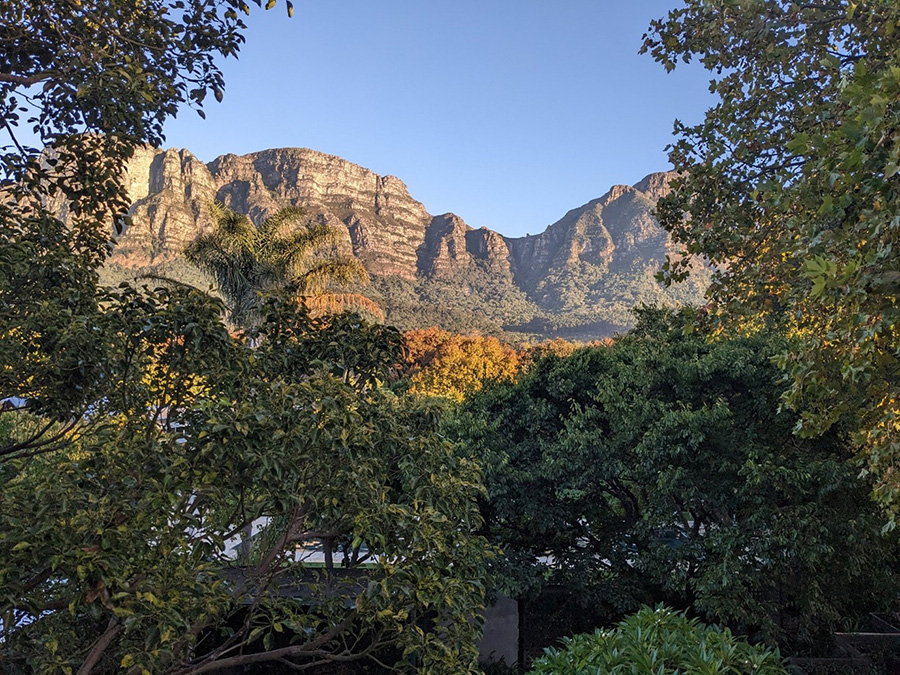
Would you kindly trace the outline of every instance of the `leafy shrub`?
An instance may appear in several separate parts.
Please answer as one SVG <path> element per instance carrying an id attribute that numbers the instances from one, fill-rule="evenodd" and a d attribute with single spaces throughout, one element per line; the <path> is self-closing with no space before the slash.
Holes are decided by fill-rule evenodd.
<path id="1" fill-rule="evenodd" d="M 670 609 L 661 606 L 655 609 L 645 607 L 618 624 L 616 628 L 564 639 L 564 650 L 547 649 L 544 656 L 535 662 L 531 675 L 581 675 L 639 673 L 693 673 L 709 675 L 740 674 L 779 675 L 787 673 L 777 652 L 738 640 L 726 629 L 706 625 Z"/>

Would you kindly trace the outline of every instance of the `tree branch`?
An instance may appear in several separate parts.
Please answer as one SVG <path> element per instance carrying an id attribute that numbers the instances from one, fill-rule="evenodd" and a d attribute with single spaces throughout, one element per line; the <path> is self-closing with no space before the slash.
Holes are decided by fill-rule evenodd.
<path id="1" fill-rule="evenodd" d="M 30 86 L 47 79 L 50 77 L 50 73 L 39 73 L 29 76 L 23 76 L 10 73 L 4 73 L 0 72 L 0 82 L 4 82 L 9 83 L 26 86 Z"/>
<path id="2" fill-rule="evenodd" d="M 115 637 L 121 631 L 121 626 L 117 617 L 112 617 L 106 630 L 94 644 L 91 649 L 86 659 L 77 672 L 77 675 L 88 675 L 92 670 L 104 652 Z"/>
<path id="3" fill-rule="evenodd" d="M 207 672 L 268 661 L 277 661 L 296 656 L 309 655 L 307 656 L 326 655 L 320 649 L 337 636 L 341 634 L 352 622 L 356 615 L 355 609 L 338 624 L 307 644 L 301 645 L 294 645 L 262 653 L 240 655 L 225 659 L 205 663 L 196 667 L 188 667 L 176 673 L 176 675 L 200 675 Z M 339 655 L 327 655 L 329 660 L 342 660 Z"/>

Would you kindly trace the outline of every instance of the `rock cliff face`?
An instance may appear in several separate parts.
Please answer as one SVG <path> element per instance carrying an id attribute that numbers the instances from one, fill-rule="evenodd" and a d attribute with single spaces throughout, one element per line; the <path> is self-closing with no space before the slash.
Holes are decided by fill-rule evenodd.
<path id="1" fill-rule="evenodd" d="M 619 185 L 613 187 L 602 197 L 570 211 L 540 235 L 508 240 L 517 277 L 527 286 L 537 285 L 552 270 L 564 270 L 580 262 L 600 267 L 621 266 L 629 264 L 638 256 L 651 261 L 663 260 L 667 249 L 668 237 L 651 216 L 656 202 L 665 192 L 662 187 L 651 193 L 639 189 L 652 177 L 648 177 L 634 187 Z M 663 181 L 666 174 L 653 174 Z"/>
<path id="2" fill-rule="evenodd" d="M 256 223 L 285 205 L 302 206 L 311 219 L 336 226 L 346 234 L 345 244 L 377 278 L 405 283 L 405 293 L 427 300 L 429 283 L 447 289 L 457 285 L 464 295 L 504 296 L 501 305 L 517 307 L 503 314 L 508 324 L 510 311 L 524 321 L 548 314 L 585 311 L 585 303 L 605 300 L 610 280 L 622 284 L 622 274 L 643 278 L 657 269 L 669 248 L 668 238 L 651 216 L 654 203 L 667 192 L 671 174 L 652 174 L 633 186 L 615 186 L 602 197 L 573 210 L 538 235 L 510 239 L 486 228 L 472 229 L 455 214 L 429 215 L 424 205 L 412 198 L 401 179 L 381 175 L 337 157 L 307 149 L 273 149 L 242 156 L 224 155 L 205 165 L 186 150 L 157 150 L 146 148 L 137 152 L 129 167 L 128 184 L 133 201 L 132 226 L 119 240 L 110 263 L 126 269 L 156 268 L 177 262 L 185 245 L 211 224 L 206 207 L 214 199 L 250 216 Z M 386 290 L 380 300 L 391 306 L 393 290 Z"/>
<path id="3" fill-rule="evenodd" d="M 403 182 L 393 176 L 382 176 L 340 158 L 306 149 L 275 149 L 242 156 L 224 155 L 206 166 L 186 151 L 141 149 L 129 167 L 129 184 L 134 202 L 133 211 L 134 229 L 122 238 L 114 259 L 124 265 L 139 266 L 170 261 L 178 257 L 185 244 L 210 225 L 205 206 L 213 199 L 250 216 L 256 223 L 286 205 L 302 206 L 314 220 L 338 226 L 347 233 L 347 242 L 373 274 L 415 278 L 417 266 L 417 251 L 424 241 L 424 233 L 431 220 L 423 205 L 411 198 Z"/>

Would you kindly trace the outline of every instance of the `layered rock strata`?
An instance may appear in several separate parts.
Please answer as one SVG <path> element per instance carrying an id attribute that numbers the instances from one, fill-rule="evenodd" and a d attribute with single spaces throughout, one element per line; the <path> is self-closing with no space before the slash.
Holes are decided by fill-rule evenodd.
<path id="1" fill-rule="evenodd" d="M 129 166 L 128 183 L 133 202 L 132 227 L 120 238 L 111 261 L 127 269 L 154 266 L 177 260 L 188 242 L 211 225 L 207 204 L 215 200 L 250 216 L 256 223 L 288 204 L 302 207 L 310 219 L 336 226 L 345 234 L 345 244 L 373 275 L 415 281 L 425 279 L 453 280 L 470 276 L 475 269 L 505 286 L 525 292 L 531 302 L 549 311 L 569 307 L 559 293 L 569 272 L 589 270 L 594 289 L 601 288 L 596 279 L 619 270 L 658 266 L 670 248 L 668 237 L 651 215 L 656 201 L 668 192 L 671 173 L 651 174 L 633 186 L 614 186 L 605 195 L 571 211 L 540 234 L 512 239 L 486 228 L 474 229 L 453 213 L 431 216 L 423 204 L 411 197 L 405 184 L 397 177 L 381 175 L 340 158 L 308 149 L 287 148 L 267 150 L 242 156 L 227 154 L 205 164 L 186 150 L 158 150 L 147 148 L 139 150 Z"/>

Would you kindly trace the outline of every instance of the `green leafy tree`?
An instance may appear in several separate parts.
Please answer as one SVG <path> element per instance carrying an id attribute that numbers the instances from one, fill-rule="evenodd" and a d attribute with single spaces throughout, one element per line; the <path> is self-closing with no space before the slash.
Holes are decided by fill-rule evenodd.
<path id="1" fill-rule="evenodd" d="M 297 309 L 295 299 L 297 290 L 289 285 L 278 293 L 262 295 L 260 306 L 260 321 L 258 326 L 250 331 L 250 336 L 257 344 L 257 356 L 261 367 L 265 367 L 271 377 L 284 376 L 301 379 L 311 370 L 324 370 L 345 382 L 359 388 L 376 386 L 397 379 L 403 357 L 404 339 L 397 329 L 381 324 L 370 324 L 358 315 L 347 313 L 335 315 L 313 316 L 304 308 Z M 293 348 L 299 342 L 303 344 L 303 350 Z"/>
<path id="2" fill-rule="evenodd" d="M 565 639 L 561 650 L 550 648 L 534 665 L 531 675 L 591 675 L 595 673 L 606 673 L 610 675 L 629 675 L 636 672 L 665 675 L 683 673 L 705 673 L 711 675 L 787 675 L 787 671 L 781 663 L 778 653 L 737 640 L 728 630 L 706 625 L 663 607 L 652 609 L 645 607 L 610 630 L 602 630 Z"/>
<path id="3" fill-rule="evenodd" d="M 477 465 L 460 457 L 438 433 L 430 411 L 408 407 L 377 385 L 395 351 L 390 333 L 344 318 L 322 326 L 303 326 L 294 301 L 268 327 L 266 345 L 258 349 L 230 335 L 221 322 L 222 304 L 189 288 L 102 290 L 97 286 L 97 269 L 108 253 L 110 227 L 128 208 L 121 171 L 136 144 L 162 142 L 162 124 L 185 101 L 200 106 L 209 90 L 220 99 L 223 84 L 213 58 L 236 54 L 248 5 L 238 0 L 125 2 L 0 3 L 0 115 L 11 145 L 3 149 L 0 184 L 0 358 L 3 406 L 0 410 L 0 669 L 4 672 L 127 672 L 196 673 L 264 662 L 312 668 L 329 659 L 357 660 L 388 644 L 401 653 L 400 668 L 452 673 L 473 669 L 477 626 L 468 620 L 482 603 L 485 543 L 471 532 L 480 525 L 473 499 L 479 492 Z M 259 518 L 269 523 L 255 557 L 239 561 L 230 551 L 232 536 Z M 296 547 L 314 539 L 330 552 L 323 570 L 305 567 Z M 51 150 L 23 147 L 18 133 L 27 124 Z M 322 339 L 343 340 L 346 352 Z"/>
<path id="4" fill-rule="evenodd" d="M 616 617 L 658 600 L 699 612 L 743 632 L 797 649 L 828 637 L 833 629 L 860 612 L 872 610 L 895 589 L 891 567 L 897 551 L 895 537 L 883 537 L 877 507 L 866 497 L 871 483 L 860 479 L 849 461 L 853 450 L 836 430 L 810 441 L 792 435 L 797 416 L 779 408 L 780 374 L 769 358 L 784 345 L 763 335 L 710 342 L 705 334 L 683 334 L 690 317 L 645 312 L 634 332 L 607 347 L 581 349 L 565 359 L 549 355 L 510 384 L 488 388 L 468 402 L 454 432 L 467 439 L 471 451 L 486 458 L 489 498 L 484 510 L 489 536 L 506 550 L 506 580 L 515 592 L 529 594 L 551 585 L 566 587 L 581 610 Z"/>
<path id="5" fill-rule="evenodd" d="M 21 437 L 14 443 L 0 441 L 0 460 L 23 453 L 30 453 L 61 441 L 82 417 L 85 407 L 93 401 L 103 366 L 104 352 L 95 330 L 100 311 L 94 256 L 89 252 L 75 252 L 74 233 L 53 217 L 32 218 L 20 227 L 0 219 L 0 336 L 0 395 L 7 403 L 0 411 L 0 419 L 17 415 L 21 411 L 29 409 L 63 425 L 41 432 L 39 427 L 31 437 Z"/>
<path id="6" fill-rule="evenodd" d="M 869 468 L 879 479 L 874 493 L 886 504 L 897 504 L 900 487 L 896 465 L 900 448 L 898 373 L 898 288 L 900 213 L 900 29 L 900 7 L 896 2 L 843 0 L 823 3 L 801 3 L 786 1 L 689 0 L 652 25 L 643 47 L 669 70 L 695 58 L 715 75 L 710 88 L 720 99 L 698 126 L 678 124 L 670 158 L 681 175 L 672 195 L 658 205 L 659 220 L 689 252 L 709 259 L 718 269 L 711 291 L 717 315 L 779 322 L 798 339 L 779 358 L 793 380 L 786 401 L 802 412 L 797 429 L 805 435 L 823 432 L 848 412 L 860 416 L 857 439 Z M 665 272 L 670 280 L 682 279 L 686 262 L 672 259 Z"/>
<path id="7" fill-rule="evenodd" d="M 0 664 L 2 672 L 146 672 L 188 675 L 266 663 L 312 668 L 333 660 L 352 661 L 394 650 L 399 670 L 454 674 L 475 670 L 477 626 L 471 619 L 483 604 L 487 544 L 478 534 L 479 469 L 437 433 L 437 419 L 429 410 L 399 399 L 377 384 L 399 356 L 399 336 L 382 326 L 311 319 L 289 297 L 267 300 L 264 334 L 235 339 L 221 322 L 221 303 L 189 287 L 137 290 L 123 287 L 104 301 L 94 340 L 106 353 L 102 382 L 87 414 L 97 419 L 64 447 L 0 463 L 0 510 L 5 524 L 0 535 Z M 249 556 L 241 556 L 237 535 L 250 523 L 265 523 Z M 324 565 L 310 565 L 303 556 L 315 544 L 324 551 Z M 2 433 L 14 440 L 28 424 L 23 418 Z"/>
<path id="8" fill-rule="evenodd" d="M 6 137 L 0 155 L 0 176 L 6 194 L 13 191 L 28 204 L 3 201 L 5 216 L 42 209 L 41 194 L 64 198 L 72 224 L 104 225 L 106 230 L 129 209 L 121 171 L 135 146 L 145 143 L 157 145 L 163 141 L 163 123 L 187 103 L 201 113 L 205 96 L 210 92 L 221 101 L 225 85 L 215 57 L 235 56 L 244 40 L 242 32 L 246 27 L 238 14 L 249 14 L 249 7 L 241 0 L 184 0 L 55 1 L 40 3 L 4 1 L 0 4 L 0 54 L 0 133 Z M 41 147 L 30 147 L 23 136 L 22 127 L 38 138 Z M 54 150 L 43 155 L 45 146 Z"/>
<path id="9" fill-rule="evenodd" d="M 84 427 L 86 406 L 92 405 L 107 362 L 99 337 L 100 306 L 106 299 L 98 289 L 97 270 L 108 255 L 112 230 L 124 227 L 129 206 L 123 170 L 136 145 L 163 142 L 163 124 L 185 103 L 200 111 L 208 91 L 221 100 L 224 84 L 215 58 L 237 55 L 245 27 L 239 15 L 250 11 L 242 0 L 147 0 L 18 2 L 2 0 L 0 4 L 0 253 L 0 381 L 1 418 L 34 411 L 47 421 L 33 428 L 31 436 L 3 446 L 0 459 L 52 449 L 68 442 L 72 433 Z M 29 147 L 24 129 L 39 147 Z"/>
<path id="10" fill-rule="evenodd" d="M 324 224 L 308 223 L 297 226 L 304 212 L 296 207 L 287 207 L 267 218 L 257 227 L 247 217 L 215 202 L 210 207 L 215 225 L 212 231 L 199 235 L 184 251 L 188 260 L 213 276 L 228 303 L 230 319 L 237 325 L 246 326 L 256 324 L 259 293 L 273 290 L 291 283 L 303 305 L 315 313 L 337 313 L 350 309 L 364 311 L 380 319 L 385 318 L 377 304 L 358 293 L 331 293 L 332 287 L 368 282 L 368 275 L 361 262 L 353 256 L 336 254 L 338 231 Z"/>

